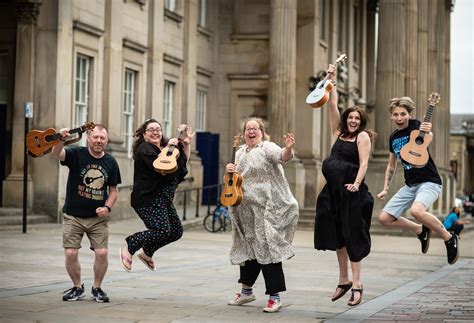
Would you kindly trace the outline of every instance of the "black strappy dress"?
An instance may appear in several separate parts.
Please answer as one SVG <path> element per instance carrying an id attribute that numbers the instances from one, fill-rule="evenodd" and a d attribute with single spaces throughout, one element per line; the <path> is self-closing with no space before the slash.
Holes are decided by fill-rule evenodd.
<path id="1" fill-rule="evenodd" d="M 331 150 L 331 155 L 323 161 L 322 172 L 327 182 L 317 199 L 314 238 L 315 250 L 332 250 L 339 249 L 345 246 L 349 257 L 352 262 L 358 262 L 370 253 L 371 241 L 369 232 L 374 200 L 363 180 L 357 192 L 349 192 L 343 184 L 354 183 L 359 167 L 359 159 L 357 143 L 357 137 L 354 142 L 345 141 L 338 137 Z"/>

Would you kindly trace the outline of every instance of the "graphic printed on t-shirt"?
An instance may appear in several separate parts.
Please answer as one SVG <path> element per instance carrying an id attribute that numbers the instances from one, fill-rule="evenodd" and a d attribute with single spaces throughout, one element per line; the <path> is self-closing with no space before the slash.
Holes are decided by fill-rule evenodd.
<path id="1" fill-rule="evenodd" d="M 392 148 L 398 159 L 399 158 L 401 161 L 404 169 L 407 170 L 411 169 L 413 167 L 408 163 L 404 162 L 402 158 L 400 156 L 400 152 L 402 148 L 409 140 L 409 136 L 404 136 L 397 138 L 392 141 Z"/>
<path id="2" fill-rule="evenodd" d="M 104 189 L 104 185 L 107 181 L 108 175 L 106 169 L 100 165 L 94 164 L 89 164 L 81 171 L 80 175 L 82 178 L 82 184 L 79 184 L 77 188 L 77 195 L 87 199 L 96 200 L 105 200 L 104 195 L 106 193 Z"/>

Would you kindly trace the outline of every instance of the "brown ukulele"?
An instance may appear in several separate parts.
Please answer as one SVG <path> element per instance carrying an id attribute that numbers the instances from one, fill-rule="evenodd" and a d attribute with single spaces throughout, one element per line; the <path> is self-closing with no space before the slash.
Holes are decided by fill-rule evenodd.
<path id="1" fill-rule="evenodd" d="M 408 143 L 403 146 L 400 152 L 402 159 L 416 168 L 420 168 L 425 166 L 428 162 L 429 158 L 428 147 L 432 140 L 433 136 L 432 134 L 424 131 L 418 130 L 413 130 L 410 134 L 410 138 Z M 430 94 L 428 99 L 429 105 L 423 122 L 430 122 L 435 105 L 440 102 L 440 94 L 434 92 Z"/>
<path id="2" fill-rule="evenodd" d="M 51 151 L 53 147 L 59 144 L 61 136 L 61 134 L 56 132 L 55 128 L 49 128 L 44 131 L 34 130 L 29 131 L 26 137 L 26 142 L 28 154 L 34 158 L 43 156 L 47 154 Z M 65 145 L 69 145 L 78 141 L 82 138 L 82 133 L 88 130 L 92 130 L 96 125 L 92 122 L 86 122 L 83 126 L 69 130 L 70 134 L 78 133 L 78 137 L 76 138 L 65 141 Z"/>
<path id="3" fill-rule="evenodd" d="M 235 172 L 231 173 L 226 173 L 224 177 L 224 187 L 220 197 L 220 203 L 225 206 L 236 206 L 240 204 L 243 198 L 242 186 L 242 176 Z M 240 143 L 240 134 L 237 134 L 234 138 L 232 153 L 232 164 L 236 163 L 235 162 L 235 156 L 237 148 Z"/>
<path id="4" fill-rule="evenodd" d="M 177 145 L 168 144 L 160 153 L 153 163 L 154 170 L 164 175 L 169 174 L 174 172 L 178 169 L 177 160 L 180 155 L 179 148 L 178 150 Z M 187 131 L 187 128 L 182 129 L 177 129 L 177 138 L 182 139 L 183 134 Z"/>
<path id="5" fill-rule="evenodd" d="M 330 74 L 328 73 L 323 80 L 318 83 L 313 91 L 308 95 L 305 102 L 313 108 L 318 108 L 323 106 L 327 102 L 329 98 L 329 94 L 334 86 L 332 82 L 329 79 Z M 347 54 L 341 54 L 334 64 L 337 68 L 337 65 L 347 59 Z"/>

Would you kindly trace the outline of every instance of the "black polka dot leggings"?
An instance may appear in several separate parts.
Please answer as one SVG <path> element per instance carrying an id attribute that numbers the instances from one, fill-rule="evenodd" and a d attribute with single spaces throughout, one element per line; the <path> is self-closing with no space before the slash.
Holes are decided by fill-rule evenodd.
<path id="1" fill-rule="evenodd" d="M 180 239 L 183 233 L 183 228 L 179 217 L 173 205 L 168 198 L 158 197 L 153 201 L 152 205 L 136 209 L 137 213 L 144 223 L 148 230 L 135 233 L 127 237 L 126 241 L 128 245 L 128 250 L 132 255 L 143 247 L 143 251 L 147 256 L 152 257 L 155 251 L 168 244 Z"/>

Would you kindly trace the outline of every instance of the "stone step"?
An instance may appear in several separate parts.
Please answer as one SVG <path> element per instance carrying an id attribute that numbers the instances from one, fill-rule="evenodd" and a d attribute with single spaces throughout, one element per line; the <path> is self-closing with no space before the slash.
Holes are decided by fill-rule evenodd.
<path id="1" fill-rule="evenodd" d="M 23 214 L 23 210 L 22 208 L 6 207 L 0 207 L 0 217 L 7 216 L 22 216 Z M 27 214 L 29 214 L 31 210 L 27 210 Z"/>
<path id="2" fill-rule="evenodd" d="M 0 226 L 21 225 L 22 225 L 23 221 L 23 219 L 22 215 L 5 215 L 0 217 Z M 53 220 L 50 216 L 46 215 L 33 215 L 29 214 L 28 216 L 27 214 L 27 223 L 30 224 L 51 223 L 53 222 Z"/>

